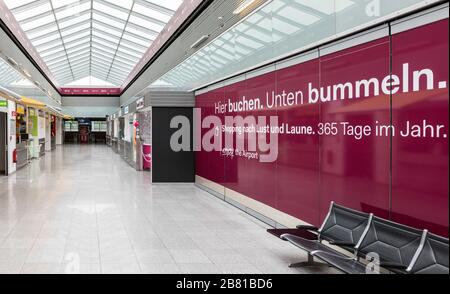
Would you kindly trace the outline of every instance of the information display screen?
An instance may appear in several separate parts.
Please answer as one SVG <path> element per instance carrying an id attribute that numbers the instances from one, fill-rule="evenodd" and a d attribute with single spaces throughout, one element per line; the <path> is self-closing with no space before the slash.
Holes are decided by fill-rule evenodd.
<path id="1" fill-rule="evenodd" d="M 78 122 L 74 121 L 66 121 L 65 124 L 65 131 L 68 132 L 78 132 L 79 130 L 79 126 Z"/>
<path id="2" fill-rule="evenodd" d="M 106 132 L 107 130 L 107 122 L 103 121 L 93 121 L 91 124 L 91 131 L 94 132 Z"/>

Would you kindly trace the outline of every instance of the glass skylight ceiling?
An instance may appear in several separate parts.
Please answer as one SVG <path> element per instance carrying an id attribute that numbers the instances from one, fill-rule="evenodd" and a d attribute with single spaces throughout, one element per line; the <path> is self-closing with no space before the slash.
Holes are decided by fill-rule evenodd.
<path id="1" fill-rule="evenodd" d="M 77 0 L 5 0 L 6 5 L 12 12 L 24 31 L 44 60 L 60 86 L 64 86 L 87 77 L 91 77 L 108 82 L 114 86 L 120 86 L 180 6 L 184 0 Z"/>

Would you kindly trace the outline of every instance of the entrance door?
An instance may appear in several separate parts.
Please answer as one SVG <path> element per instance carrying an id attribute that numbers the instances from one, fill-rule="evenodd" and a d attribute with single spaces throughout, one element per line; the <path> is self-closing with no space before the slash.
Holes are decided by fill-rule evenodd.
<path id="1" fill-rule="evenodd" d="M 8 144 L 7 136 L 7 132 L 8 128 L 7 123 L 7 113 L 0 112 L 0 175 L 7 175 L 8 173 L 8 149 L 7 142 Z"/>
<path id="2" fill-rule="evenodd" d="M 89 142 L 89 137 L 90 133 L 89 132 L 89 128 L 86 126 L 80 126 L 79 132 L 80 138 L 80 144 L 88 144 Z"/>

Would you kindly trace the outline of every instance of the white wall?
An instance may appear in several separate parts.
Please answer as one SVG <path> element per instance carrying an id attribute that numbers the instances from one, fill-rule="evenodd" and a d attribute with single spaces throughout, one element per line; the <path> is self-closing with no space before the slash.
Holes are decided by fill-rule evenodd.
<path id="1" fill-rule="evenodd" d="M 113 132 L 114 132 L 113 136 L 114 138 L 118 138 L 119 136 L 119 119 L 115 119 L 114 122 L 114 128 Z"/>
<path id="2" fill-rule="evenodd" d="M 46 124 L 45 137 L 46 138 L 45 149 L 47 151 L 51 151 L 51 120 L 49 116 L 46 120 Z"/>
<path id="3" fill-rule="evenodd" d="M 58 145 L 62 145 L 63 141 L 62 137 L 63 133 L 63 123 L 62 119 L 58 117 L 56 120 L 56 144 Z"/>
<path id="4" fill-rule="evenodd" d="M 115 112 L 120 105 L 119 100 L 120 102 L 120 97 L 107 97 L 100 96 L 98 97 L 62 97 L 62 108 L 64 113 L 73 117 L 105 118 L 109 114 Z"/>
<path id="5" fill-rule="evenodd" d="M 133 130 L 132 129 L 133 125 L 131 124 L 130 123 L 130 119 L 133 117 L 131 116 L 133 115 L 129 114 L 125 116 L 124 121 L 125 119 L 124 130 L 124 140 L 128 142 L 131 142 L 132 134 Z"/>

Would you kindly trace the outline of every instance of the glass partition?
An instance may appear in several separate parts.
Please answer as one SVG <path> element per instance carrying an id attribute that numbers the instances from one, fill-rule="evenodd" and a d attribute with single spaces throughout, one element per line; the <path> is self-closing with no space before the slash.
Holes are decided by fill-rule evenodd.
<path id="1" fill-rule="evenodd" d="M 183 88 L 196 89 L 268 61 L 277 59 L 285 55 L 308 49 L 344 34 L 349 34 L 354 31 L 383 22 L 386 18 L 395 17 L 404 12 L 422 7 L 438 1 L 405 0 L 399 1 L 377 0 L 274 0 L 262 6 L 255 12 L 195 53 L 179 65 L 170 71 L 155 83 L 163 82 Z"/>

